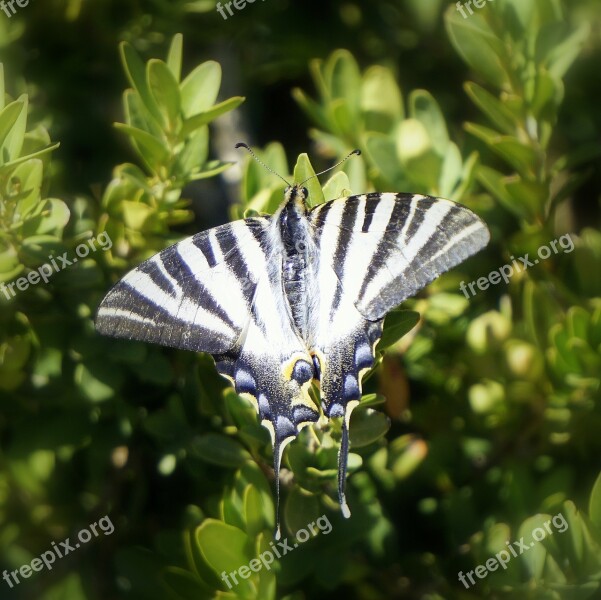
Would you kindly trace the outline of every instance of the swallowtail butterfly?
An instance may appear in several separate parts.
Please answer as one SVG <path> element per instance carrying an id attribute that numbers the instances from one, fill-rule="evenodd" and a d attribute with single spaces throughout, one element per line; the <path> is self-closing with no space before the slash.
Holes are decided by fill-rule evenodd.
<path id="1" fill-rule="evenodd" d="M 201 232 L 163 250 L 127 274 L 104 298 L 97 313 L 96 328 L 103 334 L 213 354 L 218 372 L 230 380 L 237 393 L 251 400 L 272 437 L 277 501 L 279 507 L 279 470 L 283 450 L 303 426 L 316 422 L 321 414 L 308 394 L 312 381 L 319 382 L 323 413 L 328 417 L 342 417 L 342 438 L 339 456 L 338 493 L 343 515 L 350 516 L 345 497 L 349 418 L 361 397 L 361 378 L 373 364 L 385 314 L 442 274 L 486 246 L 490 236 L 486 225 L 469 209 L 446 199 L 407 193 L 370 193 L 332 200 L 308 210 L 306 202 L 308 192 L 303 184 L 287 185 L 283 202 L 274 215 L 247 218 Z M 279 509 L 275 538 L 279 538 Z"/>

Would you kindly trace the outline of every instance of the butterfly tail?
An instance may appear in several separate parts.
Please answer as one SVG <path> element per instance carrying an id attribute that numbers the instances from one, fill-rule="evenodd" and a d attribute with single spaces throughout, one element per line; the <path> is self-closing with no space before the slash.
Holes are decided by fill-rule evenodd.
<path id="1" fill-rule="evenodd" d="M 273 447 L 273 457 L 274 465 L 275 487 L 276 503 L 275 520 L 275 526 L 274 537 L 276 541 L 281 539 L 280 509 L 280 468 L 283 449 L 280 441 L 276 435 Z"/>
<path id="2" fill-rule="evenodd" d="M 350 518 L 351 514 L 346 499 L 345 490 L 349 448 L 349 436 L 348 425 L 345 418 L 343 419 L 342 430 L 342 436 L 338 459 L 338 491 L 339 501 L 344 518 Z"/>

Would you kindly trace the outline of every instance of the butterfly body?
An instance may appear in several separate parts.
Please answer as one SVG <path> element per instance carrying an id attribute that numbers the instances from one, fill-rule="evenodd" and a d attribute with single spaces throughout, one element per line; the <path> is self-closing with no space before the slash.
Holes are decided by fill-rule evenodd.
<path id="1" fill-rule="evenodd" d="M 297 330 L 307 345 L 310 341 L 308 336 L 312 330 L 310 322 L 314 306 L 306 300 L 315 297 L 314 290 L 310 289 L 314 279 L 311 267 L 318 256 L 312 239 L 305 201 L 307 191 L 299 186 L 292 186 L 287 189 L 284 202 L 274 217 L 274 222 L 279 236 L 272 250 L 273 254 L 277 256 L 277 247 L 282 249 L 281 257 L 276 259 L 281 265 L 283 281 L 283 292 L 288 304 L 290 316 Z"/>
<path id="2" fill-rule="evenodd" d="M 448 200 L 412 194 L 374 193 L 333 200 L 307 210 L 305 189 L 297 185 L 286 188 L 284 201 L 274 215 L 248 218 L 196 234 L 153 256 L 125 276 L 107 295 L 99 307 L 96 326 L 101 333 L 213 354 L 218 371 L 232 382 L 237 392 L 251 401 L 272 437 L 277 490 L 279 498 L 279 470 L 283 449 L 303 427 L 319 420 L 320 412 L 308 393 L 313 379 L 319 382 L 322 412 L 327 417 L 342 417 L 342 436 L 339 460 L 339 497 L 344 516 L 350 516 L 344 493 L 350 415 L 361 399 L 361 378 L 372 366 L 386 313 L 438 276 L 484 247 L 490 238 L 485 224 L 470 210 Z"/>

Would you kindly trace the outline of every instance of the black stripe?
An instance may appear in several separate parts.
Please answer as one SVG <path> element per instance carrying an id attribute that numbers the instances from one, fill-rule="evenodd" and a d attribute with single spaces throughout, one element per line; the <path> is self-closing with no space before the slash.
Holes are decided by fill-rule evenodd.
<path id="1" fill-rule="evenodd" d="M 158 256 L 146 261 L 137 267 L 137 271 L 144 273 L 149 276 L 152 281 L 165 293 L 174 298 L 177 298 L 177 290 L 171 281 L 164 276 L 156 262 L 157 260 L 161 260 L 164 255 L 168 250 L 168 249 L 162 252 Z"/>
<path id="2" fill-rule="evenodd" d="M 437 201 L 435 198 L 427 197 L 417 201 L 417 206 L 413 218 L 408 227 L 405 237 L 409 242 L 415 234 L 424 221 L 427 212 Z"/>
<path id="3" fill-rule="evenodd" d="M 327 216 L 332 207 L 334 200 L 321 205 L 312 210 L 315 212 L 312 214 L 317 214 L 317 216 L 314 220 L 314 226 L 319 229 L 322 228 L 327 218 Z"/>
<path id="4" fill-rule="evenodd" d="M 344 269 L 345 259 L 353 233 L 358 214 L 358 209 L 359 201 L 357 196 L 349 198 L 344 204 L 341 221 L 334 254 L 332 266 L 336 270 L 338 265 L 340 265 L 340 275 L 344 274 Z M 339 306 L 342 294 L 342 285 L 339 283 L 336 287 L 334 298 L 330 310 L 330 319 L 332 319 Z"/>
<path id="5" fill-rule="evenodd" d="M 442 230 L 438 225 L 436 234 L 430 237 L 428 241 L 418 252 L 415 260 L 418 265 L 424 266 L 431 261 L 432 257 L 448 243 L 451 238 L 459 233 L 465 226 L 451 227 L 456 217 L 460 217 L 465 214 L 465 210 L 459 207 L 452 207 L 444 218 L 445 227 Z M 472 223 L 471 219 L 468 225 Z"/>
<path id="6" fill-rule="evenodd" d="M 193 236 L 192 239 L 193 244 L 201 251 L 207 261 L 210 268 L 213 268 L 217 263 L 209 236 L 207 232 L 203 232 Z"/>
<path id="7" fill-rule="evenodd" d="M 217 242 L 224 258 L 224 262 L 230 269 L 237 280 L 241 282 L 245 281 L 249 278 L 250 269 L 243 256 L 241 250 L 238 246 L 238 241 L 231 227 L 227 227 L 222 234 L 217 237 Z"/>
<path id="8" fill-rule="evenodd" d="M 271 217 L 262 217 L 258 218 L 254 217 L 253 218 L 249 218 L 244 221 L 246 226 L 260 246 L 264 253 L 267 255 L 267 248 L 265 232 L 271 221 Z"/>
<path id="9" fill-rule="evenodd" d="M 227 325 L 235 331 L 237 328 L 221 305 L 217 302 L 208 289 L 200 282 L 196 278 L 190 266 L 179 254 L 176 246 L 167 250 L 174 250 L 168 256 L 164 257 L 163 262 L 168 273 L 181 284 L 184 297 L 194 299 L 196 304 L 219 318 Z M 171 317 L 176 319 L 176 314 Z"/>
<path id="10" fill-rule="evenodd" d="M 362 233 L 366 233 L 369 231 L 374 215 L 376 209 L 379 203 L 380 199 L 380 195 L 379 193 L 375 199 L 371 194 L 367 196 L 365 203 L 365 210 L 364 217 L 361 229 Z"/>
<path id="11" fill-rule="evenodd" d="M 359 299 L 362 299 L 369 285 L 386 264 L 387 260 L 391 253 L 396 247 L 394 243 L 403 225 L 408 217 L 411 203 L 400 201 L 397 197 L 394 201 L 393 209 L 386 225 L 385 231 L 382 235 L 372 259 L 371 267 L 365 277 L 359 293 Z"/>

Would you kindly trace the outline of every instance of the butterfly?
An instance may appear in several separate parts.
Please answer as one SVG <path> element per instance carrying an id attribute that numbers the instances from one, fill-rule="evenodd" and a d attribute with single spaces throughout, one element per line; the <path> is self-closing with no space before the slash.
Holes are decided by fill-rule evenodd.
<path id="1" fill-rule="evenodd" d="M 361 378 L 373 365 L 385 315 L 437 277 L 486 246 L 490 237 L 485 223 L 468 208 L 442 198 L 406 193 L 370 193 L 331 200 L 308 210 L 308 190 L 302 184 L 286 185 L 283 202 L 273 215 L 255 216 L 229 223 L 199 233 L 165 249 L 133 269 L 111 289 L 99 306 L 95 327 L 102 334 L 212 354 L 218 372 L 230 380 L 237 393 L 251 401 L 272 438 L 276 494 L 276 539 L 280 539 L 279 510 L 279 473 L 283 450 L 297 435 L 302 427 L 317 422 L 321 413 L 308 393 L 313 381 L 319 385 L 322 411 L 327 418 L 342 417 L 342 433 L 338 471 L 338 497 L 344 517 L 351 516 L 345 496 L 350 416 L 362 396 Z"/>

